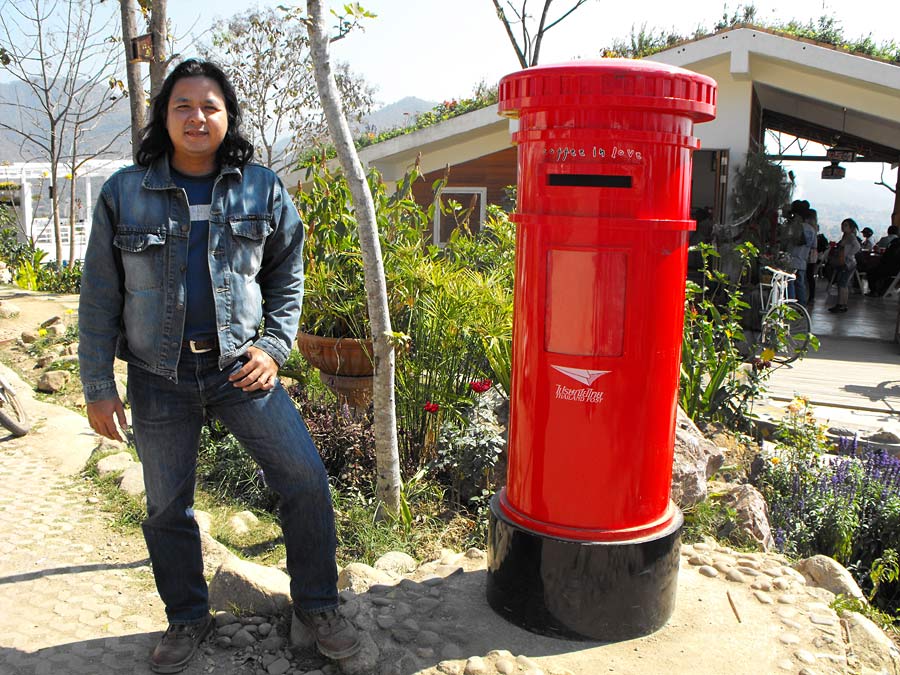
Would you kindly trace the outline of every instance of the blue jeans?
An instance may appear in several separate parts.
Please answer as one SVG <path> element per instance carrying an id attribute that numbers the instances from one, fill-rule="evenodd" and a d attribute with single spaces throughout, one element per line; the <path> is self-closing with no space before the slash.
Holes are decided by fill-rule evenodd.
<path id="1" fill-rule="evenodd" d="M 796 300 L 800 303 L 805 305 L 808 301 L 808 290 L 806 284 L 806 269 L 794 270 L 795 279 L 788 282 L 788 297 Z"/>
<path id="2" fill-rule="evenodd" d="M 204 578 L 199 530 L 193 515 L 197 455 L 201 429 L 206 417 L 218 419 L 230 430 L 263 470 L 268 485 L 279 495 L 281 523 L 285 542 L 293 605 L 307 612 L 319 612 L 337 606 L 336 536 L 333 510 L 326 471 L 301 417 L 280 382 L 271 391 L 243 392 L 226 379 L 246 362 L 240 357 L 220 372 L 217 350 L 199 355 L 182 349 L 176 383 L 134 365 L 128 366 L 128 389 L 136 448 L 143 467 L 148 517 L 142 524 L 157 587 L 170 623 L 192 623 L 208 614 L 208 589 Z"/>

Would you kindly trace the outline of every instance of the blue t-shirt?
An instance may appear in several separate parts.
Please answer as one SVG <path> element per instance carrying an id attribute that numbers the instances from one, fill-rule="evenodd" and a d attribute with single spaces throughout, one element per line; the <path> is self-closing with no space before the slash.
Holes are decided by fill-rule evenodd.
<path id="1" fill-rule="evenodd" d="M 185 190 L 189 204 L 191 224 L 190 228 L 186 280 L 186 298 L 185 319 L 183 340 L 212 339 L 217 335 L 214 298 L 208 261 L 209 213 L 216 174 L 194 177 L 181 174 L 172 169 L 171 173 L 174 184 Z"/>

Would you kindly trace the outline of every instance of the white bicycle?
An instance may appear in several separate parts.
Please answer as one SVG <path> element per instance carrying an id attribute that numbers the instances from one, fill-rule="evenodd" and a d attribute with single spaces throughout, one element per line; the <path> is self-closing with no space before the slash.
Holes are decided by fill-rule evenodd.
<path id="1" fill-rule="evenodd" d="M 795 275 L 782 270 L 767 266 L 764 269 L 772 274 L 771 282 L 767 283 L 760 282 L 760 310 L 762 314 L 760 337 L 760 343 L 764 350 L 771 350 L 773 354 L 770 360 L 783 364 L 790 363 L 807 352 L 811 338 L 811 319 L 805 307 L 796 300 L 788 297 L 788 283 L 795 279 Z"/>
<path id="2" fill-rule="evenodd" d="M 0 374 L 0 424 L 8 430 L 13 436 L 18 437 L 24 436 L 30 429 L 30 423 L 24 408 L 17 398 L 14 390 L 7 380 Z"/>

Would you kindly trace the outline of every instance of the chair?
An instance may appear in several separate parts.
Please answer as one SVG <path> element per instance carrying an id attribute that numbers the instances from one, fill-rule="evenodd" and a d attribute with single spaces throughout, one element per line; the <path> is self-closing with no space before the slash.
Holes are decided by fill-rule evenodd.
<path id="1" fill-rule="evenodd" d="M 889 285 L 883 294 L 884 297 L 889 297 L 894 294 L 900 294 L 900 271 L 894 277 Z"/>

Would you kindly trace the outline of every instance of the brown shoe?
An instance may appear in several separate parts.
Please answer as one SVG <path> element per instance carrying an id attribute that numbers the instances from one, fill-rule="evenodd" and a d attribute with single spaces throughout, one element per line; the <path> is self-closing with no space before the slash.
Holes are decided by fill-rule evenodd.
<path id="1" fill-rule="evenodd" d="M 195 652 L 198 646 L 209 633 L 213 626 L 213 617 L 208 615 L 202 621 L 190 624 L 170 624 L 168 628 L 155 648 L 150 658 L 151 670 L 156 673 L 178 673 L 185 669 Z"/>
<path id="2" fill-rule="evenodd" d="M 312 634 L 319 652 L 330 659 L 343 659 L 351 656 L 358 652 L 361 644 L 357 630 L 337 609 L 331 609 L 321 612 L 309 613 L 296 608 L 295 616 L 308 630 Z"/>

